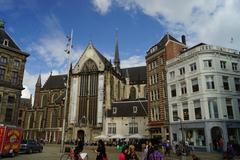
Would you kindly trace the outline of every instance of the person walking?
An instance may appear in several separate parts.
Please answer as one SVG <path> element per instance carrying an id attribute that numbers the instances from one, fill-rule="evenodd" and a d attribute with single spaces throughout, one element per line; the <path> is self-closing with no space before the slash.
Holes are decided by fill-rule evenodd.
<path id="1" fill-rule="evenodd" d="M 164 156 L 159 150 L 159 147 L 157 143 L 153 141 L 152 140 L 153 147 L 151 148 L 149 148 L 147 155 L 144 160 L 163 160 Z"/>
<path id="2" fill-rule="evenodd" d="M 97 153 L 96 160 L 107 160 L 107 156 L 104 142 L 101 140 L 98 141 L 98 146 L 96 150 L 95 149 L 95 153 Z"/>
<path id="3" fill-rule="evenodd" d="M 126 145 L 124 146 L 123 146 L 122 150 L 118 155 L 118 160 L 127 160 L 126 157 L 127 152 L 128 154 L 128 146 Z"/>

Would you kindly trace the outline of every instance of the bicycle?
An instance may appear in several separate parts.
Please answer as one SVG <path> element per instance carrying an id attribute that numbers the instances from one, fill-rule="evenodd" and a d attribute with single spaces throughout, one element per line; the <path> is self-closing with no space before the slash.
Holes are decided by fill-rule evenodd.
<path id="1" fill-rule="evenodd" d="M 69 153 L 65 153 L 61 155 L 60 160 L 75 160 L 74 153 L 74 148 L 73 147 L 71 148 Z M 88 160 L 88 154 L 86 153 L 79 153 L 79 159 L 77 160 Z"/>

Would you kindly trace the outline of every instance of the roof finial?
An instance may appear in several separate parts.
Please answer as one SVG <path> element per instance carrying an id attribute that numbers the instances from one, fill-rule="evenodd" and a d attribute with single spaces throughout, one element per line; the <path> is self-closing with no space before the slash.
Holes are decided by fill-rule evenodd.
<path id="1" fill-rule="evenodd" d="M 4 29 L 5 28 L 4 24 L 5 26 L 5 23 L 3 19 L 0 19 L 0 29 Z"/>

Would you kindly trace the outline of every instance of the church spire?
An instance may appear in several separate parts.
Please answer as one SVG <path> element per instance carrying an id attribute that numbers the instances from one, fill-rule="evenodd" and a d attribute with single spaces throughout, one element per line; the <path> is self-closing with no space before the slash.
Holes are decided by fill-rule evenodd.
<path id="1" fill-rule="evenodd" d="M 118 40 L 118 32 L 116 32 L 116 42 L 115 49 L 114 64 L 115 66 L 117 71 L 120 71 L 120 60 L 119 55 Z"/>
<path id="2" fill-rule="evenodd" d="M 41 88 L 41 76 L 40 73 L 37 81 L 36 86 L 40 86 Z"/>

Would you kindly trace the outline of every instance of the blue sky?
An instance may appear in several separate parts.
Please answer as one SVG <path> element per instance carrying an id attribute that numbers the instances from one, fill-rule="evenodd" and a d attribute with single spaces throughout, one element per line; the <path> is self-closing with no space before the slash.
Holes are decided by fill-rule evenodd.
<path id="1" fill-rule="evenodd" d="M 240 20 L 240 2 L 237 0 L 194 0 L 196 1 L 187 0 L 90 0 L 0 0 L 0 18 L 4 19 L 6 23 L 5 29 L 12 37 L 18 45 L 23 51 L 28 52 L 30 56 L 27 61 L 24 79 L 24 86 L 23 97 L 29 97 L 29 94 L 34 92 L 34 87 L 39 73 L 41 73 L 44 82 L 47 78 L 52 70 L 54 74 L 63 74 L 66 70 L 66 55 L 64 52 L 66 41 L 65 37 L 73 28 L 73 42 L 74 48 L 71 56 L 71 60 L 74 64 L 78 59 L 89 42 L 92 41 L 95 47 L 104 55 L 109 59 L 113 59 L 115 44 L 115 38 L 116 30 L 118 30 L 120 55 L 122 67 L 127 67 L 145 65 L 145 58 L 146 52 L 153 44 L 157 43 L 166 32 L 168 32 L 180 40 L 180 36 L 184 33 L 187 37 L 187 44 L 190 46 L 202 42 L 213 44 L 236 49 L 240 49 Z"/>

